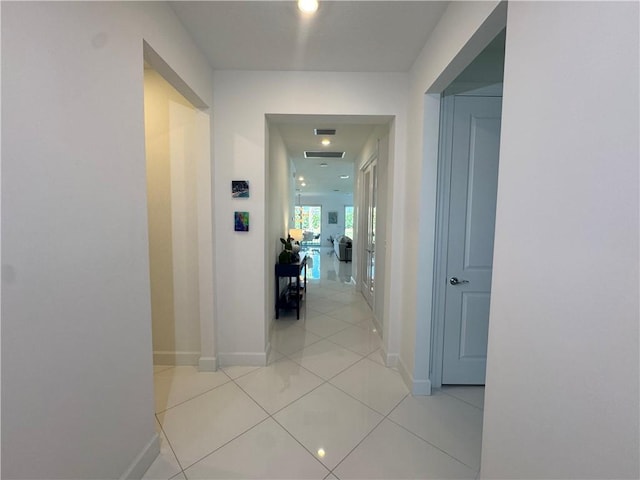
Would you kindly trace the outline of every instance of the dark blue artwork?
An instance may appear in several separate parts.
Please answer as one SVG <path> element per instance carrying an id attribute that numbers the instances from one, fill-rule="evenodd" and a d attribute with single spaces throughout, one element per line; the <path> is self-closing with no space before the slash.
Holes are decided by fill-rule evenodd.
<path id="1" fill-rule="evenodd" d="M 242 180 L 240 181 L 232 181 L 232 198 L 249 198 L 249 185 L 248 181 Z"/>

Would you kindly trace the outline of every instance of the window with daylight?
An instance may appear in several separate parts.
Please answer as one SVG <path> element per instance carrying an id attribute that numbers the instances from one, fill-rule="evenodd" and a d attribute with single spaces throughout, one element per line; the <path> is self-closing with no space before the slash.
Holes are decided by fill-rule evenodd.
<path id="1" fill-rule="evenodd" d="M 353 241 L 353 233 L 354 235 L 353 226 L 353 220 L 354 206 L 345 206 L 345 222 L 344 235 L 352 239 Z"/>
<path id="2" fill-rule="evenodd" d="M 302 229 L 304 235 L 303 244 L 319 244 L 321 238 L 322 210 L 321 206 L 303 205 L 295 207 L 295 228 Z"/>

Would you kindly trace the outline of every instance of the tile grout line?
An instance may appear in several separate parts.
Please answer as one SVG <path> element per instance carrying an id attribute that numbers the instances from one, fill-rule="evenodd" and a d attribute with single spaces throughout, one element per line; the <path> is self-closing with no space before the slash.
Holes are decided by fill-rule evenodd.
<path id="1" fill-rule="evenodd" d="M 187 402 L 199 397 L 227 384 L 233 380 L 225 372 L 221 370 L 221 372 L 227 376 L 228 380 L 223 383 L 216 386 L 212 388 L 197 394 L 176 404 L 164 409 L 160 411 L 154 412 L 156 415 L 164 413 Z"/>
<path id="2" fill-rule="evenodd" d="M 248 432 L 254 428 L 268 420 L 269 415 L 254 425 L 243 431 L 218 447 L 213 450 L 197 460 L 189 465 L 185 470 L 191 467 L 205 459 L 218 451 Z M 186 473 L 184 470 L 183 473 L 186 478 Z"/>
<path id="3" fill-rule="evenodd" d="M 163 428 L 162 424 L 158 418 L 157 419 L 157 414 L 154 414 L 154 416 L 159 425 L 162 432 L 173 454 L 180 469 L 180 472 L 176 473 L 177 474 L 170 478 L 172 478 L 182 472 L 184 476 L 184 470 L 180 461 L 174 449 L 172 444 Z"/>
<path id="4" fill-rule="evenodd" d="M 329 472 L 330 476 L 331 471 L 290 432 L 273 416 L 294 403 L 300 400 L 326 383 L 328 383 L 325 381 L 314 388 L 297 399 L 289 403 L 276 411 L 272 414 L 270 413 L 263 407 L 247 392 L 239 385 L 235 384 L 260 407 L 269 416 L 261 422 L 245 432 L 243 434 L 270 418 L 272 420 L 279 426 L 295 441 Z M 322 380 L 322 377 L 317 377 Z"/>
<path id="5" fill-rule="evenodd" d="M 447 391 L 441 388 L 440 390 L 442 393 L 447 395 L 453 398 L 482 411 L 484 411 L 484 408 L 478 406 L 468 401 L 458 397 L 457 396 L 447 392 Z"/>
<path id="6" fill-rule="evenodd" d="M 377 351 L 377 349 L 365 355 L 361 354 L 329 340 L 333 344 L 352 352 L 360 357 L 357 361 L 341 370 L 327 379 L 324 378 L 311 371 L 291 358 L 292 355 L 314 344 L 326 339 L 331 336 L 341 332 L 353 326 L 360 326 L 359 324 L 365 322 L 366 318 L 361 320 L 356 324 L 328 315 L 332 312 L 320 312 L 314 311 L 322 315 L 326 316 L 332 319 L 341 321 L 347 324 L 344 328 L 327 336 L 319 335 L 309 331 L 300 326 L 304 331 L 316 335 L 321 338 L 290 354 L 285 354 L 275 349 L 274 350 L 282 355 L 286 359 L 294 363 L 309 373 L 320 379 L 321 383 L 297 399 L 282 407 L 272 414 L 271 414 L 264 408 L 246 391 L 238 384 L 237 380 L 251 374 L 254 370 L 245 373 L 235 378 L 233 378 L 221 368 L 222 373 L 229 379 L 223 383 L 163 410 L 154 414 L 181 471 L 171 478 L 174 478 L 182 473 L 185 479 L 188 479 L 186 470 L 222 448 L 259 425 L 271 418 L 277 424 L 306 451 L 329 472 L 322 478 L 327 478 L 333 474 L 331 469 L 326 466 L 278 421 L 273 416 L 294 403 L 300 400 L 322 386 L 328 384 L 342 392 L 343 391 L 329 382 L 331 380 Z M 166 412 L 189 401 L 201 396 L 227 384 L 232 382 L 255 403 L 258 407 L 264 411 L 267 416 L 262 420 L 234 437 L 222 445 L 185 468 L 184 469 L 158 417 L 158 415 Z M 381 414 L 346 392 L 343 392 L 351 398 L 361 403 L 366 407 L 379 414 Z M 176 366 L 167 366 L 169 367 L 159 372 L 154 372 L 154 375 L 168 371 Z M 349 307 L 351 302 L 344 303 L 340 301 L 341 306 L 336 309 Z M 334 290 L 330 295 L 343 293 L 338 290 Z M 271 362 L 275 363 L 281 359 Z M 372 430 L 376 429 L 379 423 Z M 382 421 L 387 417 L 383 417 Z"/>
<path id="7" fill-rule="evenodd" d="M 361 444 L 395 409 L 410 393 L 405 394 L 391 410 L 386 415 L 378 411 L 339 387 L 330 382 L 332 380 L 350 368 L 367 359 L 372 362 L 374 362 L 361 354 L 361 358 L 354 363 L 337 373 L 333 376 L 325 380 L 320 384 L 293 401 L 282 407 L 271 415 L 274 421 L 279 425 L 297 442 L 318 461 L 326 468 L 330 471 L 329 475 L 335 475 L 334 470 Z M 365 407 L 382 416 L 380 420 L 343 458 L 332 470 L 325 465 L 311 452 L 290 432 L 273 416 L 302 399 L 325 384 L 327 384 L 361 404 Z M 315 373 L 308 370 L 300 364 L 300 367 L 317 376 Z M 385 366 L 383 368 L 390 368 Z"/>
<path id="8" fill-rule="evenodd" d="M 217 388 L 227 384 L 231 381 L 233 381 L 226 372 L 222 371 L 222 372 L 229 380 L 207 391 L 197 395 L 189 399 L 179 403 L 160 412 L 155 412 L 154 416 L 159 425 L 170 448 L 180 468 L 180 472 L 170 478 L 173 478 L 181 472 L 186 480 L 188 480 L 188 478 L 184 467 L 183 469 L 182 463 L 178 457 L 167 434 L 164 429 L 162 423 L 158 417 L 158 413 L 163 413 L 173 408 L 183 404 L 189 401 L 214 390 Z"/>
<path id="9" fill-rule="evenodd" d="M 357 448 L 363 443 L 365 439 L 369 437 L 388 417 L 410 394 L 411 393 L 407 393 L 389 412 L 387 415 L 383 415 L 383 417 L 369 433 L 363 437 L 363 439 L 351 450 L 349 452 L 331 471 L 331 475 L 332 474 L 337 477 L 337 476 L 334 472 L 353 452 Z"/>
<path id="10" fill-rule="evenodd" d="M 347 458 L 353 450 L 359 446 L 362 441 L 375 430 L 386 417 L 385 415 L 379 412 L 363 402 L 329 382 L 333 379 L 348 369 L 365 360 L 368 357 L 360 355 L 361 358 L 344 369 L 327 379 L 319 376 L 313 372 L 300 365 L 299 366 L 308 372 L 323 380 L 319 385 L 313 388 L 298 398 L 290 402 L 271 414 L 254 399 L 242 386 L 237 384 L 233 378 L 232 381 L 262 409 L 267 415 L 285 431 L 306 451 L 325 468 L 329 471 L 328 476 L 333 474 L 333 470 L 328 467 L 320 460 L 283 425 L 275 418 L 275 415 L 292 405 L 300 401 L 313 392 L 326 384 L 345 394 L 350 398 L 360 403 L 365 407 L 382 416 L 380 420 L 367 435 L 350 450 L 347 454 L 334 468 L 334 469 Z M 407 394 L 397 403 L 399 404 L 409 394 Z M 261 423 L 261 422 L 250 429 L 244 432 L 245 433 Z M 291 362 L 298 363 L 287 357 Z M 395 405 L 394 407 L 389 413 L 395 409 Z"/>
<path id="11" fill-rule="evenodd" d="M 274 346 L 274 349 L 283 355 L 290 356 L 296 354 L 309 347 L 320 342 L 320 341 L 325 340 L 339 347 L 354 353 L 362 356 L 367 357 L 382 347 L 379 346 L 370 352 L 363 354 L 351 348 L 342 345 L 331 339 L 330 337 L 334 336 L 352 327 L 357 327 L 363 330 L 368 331 L 368 329 L 357 324 L 351 324 L 340 331 L 336 332 L 324 337 L 313 332 L 306 330 L 305 327 L 298 326 L 306 332 L 321 337 L 321 339 L 313 342 L 293 352 L 286 354 L 278 350 Z M 379 340 L 381 341 L 380 337 L 376 335 Z M 369 319 L 364 319 L 361 323 Z M 338 320 L 345 321 L 340 319 L 335 319 Z"/>
<path id="12" fill-rule="evenodd" d="M 322 381 L 321 383 L 300 397 L 277 410 L 272 415 L 264 408 L 246 391 L 238 384 L 237 380 L 251 374 L 254 370 L 245 373 L 235 378 L 234 378 L 222 369 L 221 370 L 228 380 L 223 383 L 163 410 L 154 414 L 177 462 L 180 470 L 174 477 L 181 473 L 186 478 L 188 478 L 185 470 L 196 464 L 259 425 L 263 423 L 270 418 L 286 432 L 329 472 L 324 478 L 326 478 L 332 475 L 332 470 L 325 465 L 279 422 L 273 416 L 294 403 L 300 400 L 322 386 L 328 384 L 375 412 L 381 414 L 364 403 L 331 383 L 330 381 L 348 369 L 367 358 L 378 350 L 378 348 L 364 355 L 329 340 L 329 342 L 339 347 L 352 352 L 360 357 L 357 361 L 353 363 L 326 379 L 309 370 L 291 358 L 292 355 L 320 341 L 337 334 L 353 326 L 358 326 L 367 319 L 363 319 L 357 324 L 352 323 L 329 315 L 330 312 L 316 312 L 332 319 L 344 322 L 346 324 L 344 328 L 327 336 L 319 335 L 301 326 L 304 331 L 316 335 L 321 338 L 290 354 L 285 354 L 275 349 L 279 353 L 286 359 L 295 363 L 304 370 L 318 378 Z M 179 460 L 163 427 L 159 420 L 158 415 L 212 391 L 231 382 L 232 382 L 256 404 L 267 416 L 262 420 L 246 430 L 237 435 L 222 445 L 185 468 Z M 159 372 L 154 372 L 154 375 L 167 371 L 176 367 L 168 366 L 169 367 Z M 350 302 L 343 303 L 341 308 L 350 306 Z M 387 416 L 383 416 L 382 420 L 371 430 L 373 431 Z M 281 359 L 271 362 L 275 363 Z M 355 449 L 362 442 L 359 442 Z M 367 437 L 371 432 L 362 439 Z M 347 456 L 353 451 L 352 449 Z"/>
<path id="13" fill-rule="evenodd" d="M 475 467 L 469 465 L 462 461 L 440 447 L 423 438 L 419 435 L 413 432 L 404 426 L 395 421 L 391 418 L 388 418 L 388 420 L 417 438 L 421 440 L 440 451 L 448 456 L 457 462 L 465 466 L 471 470 L 476 471 Z"/>

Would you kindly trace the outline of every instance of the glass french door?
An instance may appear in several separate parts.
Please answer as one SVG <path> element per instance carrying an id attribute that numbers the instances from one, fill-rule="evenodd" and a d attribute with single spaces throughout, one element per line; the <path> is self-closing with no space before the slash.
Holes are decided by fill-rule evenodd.
<path id="1" fill-rule="evenodd" d="M 320 244 L 321 239 L 322 211 L 321 206 L 315 205 L 302 205 L 298 206 L 295 206 L 295 228 L 302 229 L 303 231 L 303 239 L 302 243 L 305 245 L 311 245 Z"/>
<path id="2" fill-rule="evenodd" d="M 344 235 L 354 240 L 354 227 L 353 223 L 354 213 L 354 207 L 351 205 L 349 205 L 344 207 L 345 212 L 344 213 L 345 222 Z"/>
<path id="3" fill-rule="evenodd" d="M 375 280 L 375 252 L 376 218 L 377 186 L 377 160 L 375 160 L 365 167 L 363 179 L 364 201 L 365 224 L 363 229 L 366 233 L 364 262 L 362 280 L 362 292 L 367 302 L 372 309 L 374 308 Z"/>

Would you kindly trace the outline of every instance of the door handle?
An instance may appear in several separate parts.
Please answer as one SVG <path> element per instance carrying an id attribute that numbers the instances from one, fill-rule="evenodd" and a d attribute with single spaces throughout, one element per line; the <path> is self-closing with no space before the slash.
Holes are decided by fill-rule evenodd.
<path id="1" fill-rule="evenodd" d="M 470 282 L 467 280 L 460 280 L 456 277 L 452 277 L 449 279 L 449 283 L 452 285 L 456 285 L 468 283 Z"/>

